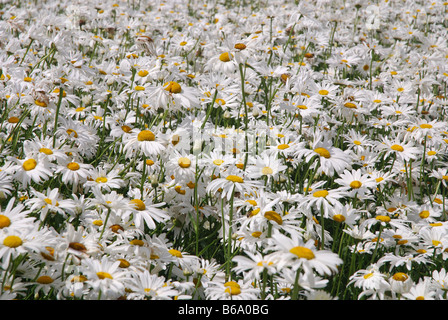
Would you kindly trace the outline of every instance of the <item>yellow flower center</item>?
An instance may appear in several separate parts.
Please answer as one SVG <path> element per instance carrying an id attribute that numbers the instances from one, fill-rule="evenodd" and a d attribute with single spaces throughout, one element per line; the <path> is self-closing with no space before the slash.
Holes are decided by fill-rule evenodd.
<path id="1" fill-rule="evenodd" d="M 318 93 L 321 95 L 325 96 L 329 94 L 329 91 L 324 89 L 321 90 L 320 89 Z"/>
<path id="2" fill-rule="evenodd" d="M 42 276 L 40 276 L 36 281 L 37 283 L 42 284 L 52 284 L 50 283 L 54 282 L 53 278 L 49 277 L 51 276 L 44 275 Z"/>
<path id="3" fill-rule="evenodd" d="M 170 249 L 169 252 L 172 255 L 178 258 L 183 258 L 182 253 L 178 250 L 174 249 Z"/>
<path id="4" fill-rule="evenodd" d="M 242 183 L 244 182 L 243 178 L 240 177 L 235 175 L 230 175 L 226 177 L 226 180 L 231 181 L 235 183 Z"/>
<path id="5" fill-rule="evenodd" d="M 409 278 L 407 274 L 400 272 L 393 274 L 393 278 L 395 281 L 399 281 L 403 282 L 407 280 Z"/>
<path id="6" fill-rule="evenodd" d="M 25 171 L 29 171 L 35 169 L 35 168 L 37 165 L 37 164 L 36 160 L 32 159 L 29 159 L 23 162 L 22 166 Z"/>
<path id="7" fill-rule="evenodd" d="M 219 57 L 219 60 L 223 62 L 229 62 L 233 56 L 232 54 L 228 52 L 226 52 L 222 53 Z"/>
<path id="8" fill-rule="evenodd" d="M 94 180 L 98 183 L 105 183 L 109 180 L 105 177 L 98 177 Z"/>
<path id="9" fill-rule="evenodd" d="M 77 251 L 81 251 L 83 252 L 87 250 L 87 249 L 84 244 L 77 242 L 72 242 L 70 243 L 69 244 L 69 248 L 70 248 Z"/>
<path id="10" fill-rule="evenodd" d="M 277 224 L 282 225 L 283 222 L 282 218 L 279 214 L 274 211 L 268 211 L 264 213 L 265 218 L 266 218 L 271 221 L 275 221 Z"/>
<path id="11" fill-rule="evenodd" d="M 174 188 L 177 193 L 183 195 L 185 195 L 186 192 L 187 191 L 183 190 L 181 186 L 177 186 Z"/>
<path id="12" fill-rule="evenodd" d="M 143 246 L 144 244 L 143 240 L 137 239 L 132 239 L 134 240 L 130 241 L 130 244 L 136 246 Z"/>
<path id="13" fill-rule="evenodd" d="M 273 170 L 269 167 L 264 167 L 262 170 L 262 174 L 265 175 L 269 175 L 273 174 Z"/>
<path id="14" fill-rule="evenodd" d="M 78 135 L 76 131 L 72 129 L 67 129 L 66 132 L 69 136 L 73 136 L 74 138 L 78 138 Z"/>
<path id="15" fill-rule="evenodd" d="M 124 259 L 118 259 L 116 260 L 120 261 L 119 267 L 122 268 L 126 268 L 130 267 L 131 263 L 130 265 L 130 262 Z"/>
<path id="16" fill-rule="evenodd" d="M 422 124 L 421 123 L 420 128 L 425 129 L 431 129 L 433 126 L 430 124 L 428 124 L 424 123 L 426 124 Z"/>
<path id="17" fill-rule="evenodd" d="M 315 191 L 313 194 L 313 197 L 317 197 L 315 198 L 321 197 L 325 197 L 330 193 L 326 190 L 317 190 L 319 191 Z"/>
<path id="18" fill-rule="evenodd" d="M 315 256 L 312 250 L 308 248 L 301 246 L 297 246 L 290 249 L 289 252 L 295 255 L 299 258 L 304 258 L 308 260 L 311 260 L 315 258 Z"/>
<path id="19" fill-rule="evenodd" d="M 337 214 L 333 216 L 333 220 L 337 222 L 344 222 L 346 219 L 344 215 L 340 214 Z"/>
<path id="20" fill-rule="evenodd" d="M 145 87 L 143 86 L 138 85 L 133 88 L 137 91 L 144 91 L 145 89 Z"/>
<path id="21" fill-rule="evenodd" d="M 155 136 L 154 133 L 148 130 L 143 130 L 138 134 L 137 139 L 139 141 L 153 141 L 155 140 Z"/>
<path id="22" fill-rule="evenodd" d="M 39 149 L 39 152 L 43 153 L 47 155 L 52 155 L 53 153 L 53 151 L 52 150 L 48 148 L 43 147 Z"/>
<path id="23" fill-rule="evenodd" d="M 248 215 L 248 217 L 252 217 L 256 215 L 260 212 L 261 209 L 259 208 L 257 208 L 251 211 L 250 212 Z"/>
<path id="24" fill-rule="evenodd" d="M 115 224 L 109 227 L 110 228 L 112 232 L 117 233 L 119 233 L 119 231 L 124 231 L 124 228 L 118 224 Z"/>
<path id="25" fill-rule="evenodd" d="M 254 200 L 250 199 L 245 201 L 247 202 L 253 206 L 257 206 L 257 202 Z"/>
<path id="26" fill-rule="evenodd" d="M 377 217 L 376 215 L 376 220 L 378 220 L 382 222 L 390 222 L 391 218 L 389 216 L 383 215 L 378 215 Z"/>
<path id="27" fill-rule="evenodd" d="M 217 165 L 218 166 L 219 166 L 224 163 L 224 160 L 220 159 L 215 159 L 217 160 L 213 160 L 213 164 Z"/>
<path id="28" fill-rule="evenodd" d="M 435 246 L 435 247 L 440 245 L 442 243 L 440 241 L 436 240 L 432 240 L 432 245 Z"/>
<path id="29" fill-rule="evenodd" d="M 178 159 L 178 165 L 182 168 L 189 168 L 191 165 L 191 160 L 189 158 L 185 157 L 182 157 Z"/>
<path id="30" fill-rule="evenodd" d="M 404 150 L 404 148 L 400 145 L 395 144 L 391 146 L 391 149 L 395 151 L 403 152 Z"/>
<path id="31" fill-rule="evenodd" d="M 67 164 L 67 168 L 73 171 L 76 171 L 80 169 L 80 165 L 79 164 L 75 162 L 70 162 L 72 163 Z"/>
<path id="32" fill-rule="evenodd" d="M 262 232 L 260 231 L 256 231 L 251 234 L 253 236 L 251 237 L 258 238 L 262 235 Z"/>
<path id="33" fill-rule="evenodd" d="M 17 236 L 11 235 L 9 236 L 8 236 L 4 239 L 3 244 L 4 245 L 11 248 L 15 248 L 21 246 L 23 242 L 21 238 Z"/>
<path id="34" fill-rule="evenodd" d="M 320 147 L 315 149 L 314 148 L 314 152 L 315 152 L 320 155 L 320 156 L 325 158 L 328 159 L 332 156 L 331 155 L 330 153 L 327 149 Z"/>
<path id="35" fill-rule="evenodd" d="M 430 216 L 430 212 L 428 210 L 424 210 L 419 213 L 420 218 L 425 219 L 429 217 Z"/>
<path id="36" fill-rule="evenodd" d="M 224 284 L 224 287 L 226 287 L 225 292 L 230 294 L 231 295 L 237 295 L 241 293 L 241 288 L 239 284 L 237 282 L 233 281 L 229 281 Z"/>
<path id="37" fill-rule="evenodd" d="M 175 93 L 176 94 L 181 92 L 182 90 L 181 86 L 176 82 L 172 81 L 170 81 L 164 84 L 165 90 L 171 93 Z"/>
<path id="38" fill-rule="evenodd" d="M 288 144 L 279 144 L 277 148 L 281 150 L 282 150 L 286 149 L 290 147 Z"/>
<path id="39" fill-rule="evenodd" d="M 142 211 L 146 209 L 146 205 L 145 204 L 142 200 L 138 199 L 134 199 L 129 202 L 135 207 L 133 208 L 137 209 L 135 210 Z"/>
<path id="40" fill-rule="evenodd" d="M 138 74 L 140 77 L 144 77 L 148 75 L 150 73 L 146 70 L 140 70 L 138 73 Z"/>
<path id="41" fill-rule="evenodd" d="M 357 109 L 357 108 L 356 104 L 355 104 L 351 102 L 348 102 L 344 104 L 345 107 L 351 109 Z"/>
<path id="42" fill-rule="evenodd" d="M 235 49 L 242 50 L 246 49 L 246 45 L 242 43 L 236 43 L 234 46 Z"/>
<path id="43" fill-rule="evenodd" d="M 17 123 L 21 120 L 17 117 L 13 116 L 14 117 L 10 117 L 8 120 L 9 123 Z"/>
<path id="44" fill-rule="evenodd" d="M 44 108 L 48 106 L 47 105 L 44 101 L 36 100 L 35 99 L 35 104 L 39 106 Z"/>
<path id="45" fill-rule="evenodd" d="M 355 180 L 350 183 L 350 187 L 354 189 L 359 189 L 362 185 L 362 183 L 360 181 L 356 180 Z"/>
<path id="46" fill-rule="evenodd" d="M 124 125 L 120 127 L 122 128 L 121 129 L 126 133 L 130 133 L 132 132 L 132 128 L 130 126 Z"/>
<path id="47" fill-rule="evenodd" d="M 4 215 L 0 215 L 0 229 L 7 227 L 9 227 L 11 223 L 10 218 Z"/>
<path id="48" fill-rule="evenodd" d="M 113 278 L 109 273 L 100 271 L 101 272 L 98 272 L 96 273 L 99 279 L 103 280 L 104 279 L 113 279 Z"/>

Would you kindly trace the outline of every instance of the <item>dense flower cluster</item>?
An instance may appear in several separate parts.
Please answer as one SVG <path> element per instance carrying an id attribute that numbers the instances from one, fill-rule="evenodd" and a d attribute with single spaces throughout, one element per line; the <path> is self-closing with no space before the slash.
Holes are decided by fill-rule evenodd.
<path id="1" fill-rule="evenodd" d="M 0 264 L 0 299 L 199 299 L 446 299 L 448 276 L 444 267 L 448 254 L 448 233 L 446 202 L 448 178 L 447 153 L 448 138 L 447 103 L 448 64 L 447 3 L 442 1 L 407 1 L 383 0 L 372 3 L 360 1 L 227 1 L 211 0 L 167 1 L 81 0 L 77 1 L 2 1 L 0 5 Z"/>

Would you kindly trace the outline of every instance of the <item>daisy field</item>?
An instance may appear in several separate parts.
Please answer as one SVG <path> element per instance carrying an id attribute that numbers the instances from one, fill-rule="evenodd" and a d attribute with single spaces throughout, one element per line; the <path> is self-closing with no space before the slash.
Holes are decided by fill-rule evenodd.
<path id="1" fill-rule="evenodd" d="M 380 0 L 376 1 L 334 1 L 124 0 L 41 1 L 3 0 L 0 5 L 0 300 L 443 300 L 447 299 L 448 226 L 446 202 L 448 183 L 448 96 L 448 2 L 439 1 Z"/>

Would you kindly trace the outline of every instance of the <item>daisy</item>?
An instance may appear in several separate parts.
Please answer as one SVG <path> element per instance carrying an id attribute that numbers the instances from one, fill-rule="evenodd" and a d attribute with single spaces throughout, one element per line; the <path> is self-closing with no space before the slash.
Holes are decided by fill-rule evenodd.
<path id="1" fill-rule="evenodd" d="M 237 265 L 232 269 L 237 273 L 244 273 L 245 279 L 249 279 L 260 280 L 260 276 L 265 269 L 267 270 L 268 274 L 276 274 L 276 259 L 268 255 L 264 256 L 261 253 L 257 252 L 256 253 L 246 252 L 247 257 L 239 255 L 232 259 Z"/>
<path id="2" fill-rule="evenodd" d="M 187 109 L 194 108 L 199 106 L 199 100 L 197 91 L 194 87 L 190 87 L 182 83 L 172 80 L 164 83 L 163 85 L 151 87 L 150 93 L 148 97 L 155 107 L 158 108 L 168 109 L 181 111 Z"/>
<path id="3" fill-rule="evenodd" d="M 61 122 L 58 126 L 56 133 L 57 137 L 61 137 L 62 139 L 77 146 L 77 150 L 81 155 L 89 157 L 89 158 L 96 154 L 96 148 L 99 138 L 96 133 L 95 129 L 81 122 L 77 121 L 67 118 L 59 117 Z"/>
<path id="4" fill-rule="evenodd" d="M 259 299 L 260 289 L 256 288 L 248 281 L 246 282 L 242 280 L 236 281 L 231 280 L 226 282 L 217 280 L 213 280 L 208 283 L 208 285 L 205 289 L 205 293 L 206 299 L 211 300 L 255 300 Z"/>
<path id="5" fill-rule="evenodd" d="M 346 152 L 334 146 L 333 145 L 329 138 L 319 134 L 314 139 L 311 146 L 311 149 L 305 148 L 300 149 L 295 152 L 295 156 L 310 163 L 313 158 L 317 158 L 319 161 L 313 163 L 313 168 L 317 168 L 317 173 L 324 173 L 327 175 L 331 176 L 342 171 L 350 166 L 350 158 Z"/>
<path id="6" fill-rule="evenodd" d="M 95 234 L 87 233 L 87 230 L 82 226 L 75 229 L 73 225 L 68 224 L 66 228 L 60 232 L 64 241 L 58 243 L 56 250 L 62 250 L 66 251 L 69 255 L 69 259 L 77 265 L 83 259 L 95 254 L 95 253 L 99 252 L 100 246 L 96 238 Z"/>
<path id="7" fill-rule="evenodd" d="M 55 169 L 55 173 L 60 174 L 62 182 L 67 185 L 72 185 L 72 191 L 74 194 L 79 186 L 86 182 L 89 175 L 89 171 L 92 167 L 91 165 L 78 161 L 74 159 L 65 159 L 67 160 L 60 161 Z"/>
<path id="8" fill-rule="evenodd" d="M 84 189 L 89 190 L 90 188 L 97 187 L 103 189 L 109 192 L 114 189 L 118 189 L 125 185 L 125 181 L 120 177 L 118 169 L 107 170 L 103 167 L 99 167 L 97 168 L 90 168 L 88 175 L 87 180 L 84 184 Z"/>
<path id="9" fill-rule="evenodd" d="M 448 235 L 446 231 L 442 229 L 438 228 L 423 228 L 419 231 L 419 235 L 423 244 L 427 245 L 429 249 L 440 251 L 448 245 Z"/>
<path id="10" fill-rule="evenodd" d="M 42 158 L 44 158 L 51 162 L 57 160 L 64 160 L 67 158 L 66 151 L 69 151 L 65 148 L 61 149 L 61 143 L 60 139 L 56 139 L 53 146 L 53 138 L 46 138 L 42 140 L 37 138 L 32 140 L 28 140 L 24 142 L 24 150 L 25 154 L 35 154 Z"/>
<path id="11" fill-rule="evenodd" d="M 131 207 L 129 203 L 129 200 L 125 198 L 122 194 L 118 193 L 114 190 L 110 192 L 103 194 L 102 190 L 98 187 L 93 187 L 91 191 L 95 197 L 91 200 L 90 199 L 90 204 L 99 206 L 104 208 L 116 211 L 122 211 L 131 210 Z"/>
<path id="12" fill-rule="evenodd" d="M 357 271 L 352 275 L 350 276 L 350 280 L 348 284 L 349 285 L 353 284 L 355 287 L 360 288 L 365 291 L 369 290 L 373 290 L 379 292 L 384 292 L 390 288 L 390 284 L 387 280 L 387 275 L 381 272 L 377 265 L 373 264 L 366 269 L 362 269 Z"/>
<path id="13" fill-rule="evenodd" d="M 224 50 L 221 52 L 219 52 L 209 58 L 209 59 L 204 66 L 206 71 L 210 71 L 222 73 L 227 74 L 232 74 L 238 70 L 238 65 L 233 52 L 231 51 Z"/>
<path id="14" fill-rule="evenodd" d="M 362 199 L 371 192 L 372 188 L 376 187 L 376 183 L 374 179 L 369 176 L 371 175 L 364 173 L 359 169 L 356 170 L 350 170 L 352 171 L 345 170 L 341 173 L 339 178 L 335 179 L 335 182 L 348 191 L 348 196 L 352 197 L 356 196 Z"/>
<path id="15" fill-rule="evenodd" d="M 311 273 L 309 272 L 305 274 L 303 273 L 300 274 L 297 282 L 297 271 L 293 269 L 287 268 L 281 268 L 274 277 L 276 280 L 280 294 L 291 295 L 291 294 L 296 282 L 300 288 L 306 289 L 304 293 L 305 297 L 309 292 L 320 289 L 324 289 L 328 284 L 328 280 L 321 277 L 313 272 Z"/>
<path id="16" fill-rule="evenodd" d="M 360 133 L 353 129 L 349 129 L 348 133 L 343 136 L 349 144 L 349 148 L 354 150 L 356 154 L 357 153 L 361 153 L 362 154 L 367 150 L 373 147 L 374 145 L 372 140 L 366 135 L 364 135 Z"/>
<path id="17" fill-rule="evenodd" d="M 197 161 L 195 156 L 190 154 L 182 154 L 178 152 L 174 152 L 169 155 L 169 159 L 166 165 L 167 170 L 167 174 L 171 175 L 175 177 L 176 181 L 195 181 L 195 177 L 197 168 Z"/>
<path id="18" fill-rule="evenodd" d="M 165 210 L 160 209 L 160 207 L 164 207 L 165 203 L 158 203 L 154 204 L 152 197 L 143 196 L 142 201 L 139 197 L 133 198 L 129 201 L 129 207 L 130 209 L 123 213 L 123 217 L 125 218 L 131 215 L 134 222 L 137 228 L 144 230 L 145 225 L 150 229 L 156 229 L 156 222 L 163 222 L 169 219 L 169 216 Z"/>
<path id="19" fill-rule="evenodd" d="M 259 156 L 255 156 L 252 160 L 253 165 L 248 166 L 248 176 L 253 179 L 258 179 L 262 177 L 267 177 L 267 183 L 271 182 L 271 180 L 278 180 L 279 176 L 281 172 L 286 170 L 287 166 L 282 164 L 282 161 L 275 156 L 277 155 L 270 155 L 265 152 Z"/>
<path id="20" fill-rule="evenodd" d="M 152 157 L 157 155 L 164 151 L 166 147 L 165 147 L 163 143 L 157 139 L 155 134 L 150 130 L 146 130 L 134 131 L 129 134 L 128 138 L 124 142 L 124 146 L 123 150 L 128 158 L 134 157 L 137 151 L 141 151 L 146 157 Z"/>
<path id="21" fill-rule="evenodd" d="M 301 205 L 304 211 L 308 211 L 312 208 L 319 211 L 323 209 L 322 215 L 329 218 L 331 210 L 338 210 L 342 205 L 342 199 L 348 195 L 344 190 L 336 189 L 330 189 L 320 188 L 322 189 L 317 189 L 310 193 L 305 196 Z"/>
<path id="22" fill-rule="evenodd" d="M 12 178 L 7 172 L 3 171 L 2 172 L 0 168 L 0 198 L 4 198 L 7 196 L 11 195 L 11 191 L 13 190 L 12 180 L 14 180 Z"/>
<path id="23" fill-rule="evenodd" d="M 309 240 L 305 242 L 298 236 L 293 234 L 289 237 L 277 232 L 272 236 L 273 242 L 271 246 L 272 249 L 279 260 L 278 267 L 281 268 L 285 266 L 289 266 L 296 270 L 300 268 L 307 272 L 311 272 L 315 271 L 320 275 L 330 275 L 338 271 L 338 265 L 341 265 L 343 261 L 339 258 L 337 254 L 327 250 L 317 250 L 314 240 Z"/>
<path id="24" fill-rule="evenodd" d="M 129 285 L 126 287 L 132 291 L 128 294 L 127 299 L 132 300 L 171 300 L 180 293 L 177 290 L 166 282 L 165 278 L 156 274 L 150 274 L 148 270 L 141 272 L 132 275 Z"/>
<path id="25" fill-rule="evenodd" d="M 212 195 L 216 195 L 219 191 L 221 194 L 221 198 L 227 198 L 229 201 L 234 193 L 235 192 L 239 192 L 243 194 L 249 194 L 256 190 L 260 187 L 259 181 L 249 180 L 245 179 L 245 175 L 233 174 L 238 172 L 226 172 L 222 174 L 226 177 L 213 179 L 206 188 L 207 193 L 212 193 Z"/>
<path id="26" fill-rule="evenodd" d="M 13 229 L 16 227 L 20 229 L 27 228 L 32 228 L 34 219 L 33 217 L 29 217 L 30 210 L 26 210 L 24 205 L 21 203 L 16 203 L 16 198 L 12 197 L 4 209 L 0 211 L 0 230 Z"/>
<path id="27" fill-rule="evenodd" d="M 392 271 L 393 269 L 404 265 L 409 272 L 414 268 L 416 264 L 421 264 L 426 265 L 433 264 L 428 257 L 422 256 L 415 256 L 412 254 L 408 254 L 401 256 L 396 255 L 391 253 L 387 253 L 379 259 L 377 263 L 379 267 L 380 267 L 388 263 L 390 264 L 389 271 Z"/>
<path id="28" fill-rule="evenodd" d="M 34 196 L 25 201 L 25 205 L 29 208 L 31 212 L 35 210 L 38 210 L 40 214 L 40 220 L 44 221 L 48 213 L 58 213 L 65 217 L 66 212 L 74 212 L 74 203 L 69 199 L 62 199 L 58 188 L 52 189 L 48 188 L 45 194 L 37 191 L 33 188 L 31 188 L 31 194 Z"/>
<path id="29" fill-rule="evenodd" d="M 25 187 L 29 185 L 31 181 L 40 184 L 45 181 L 49 179 L 49 177 L 53 175 L 53 172 L 50 163 L 44 159 L 40 159 L 37 157 L 32 157 L 24 159 L 17 159 L 12 157 L 9 159 L 17 164 L 13 169 L 14 170 L 13 179 L 21 183 Z"/>
<path id="30" fill-rule="evenodd" d="M 360 214 L 362 211 L 356 208 L 349 204 L 344 204 L 346 205 L 341 206 L 329 211 L 329 218 L 337 222 L 346 224 L 351 227 L 354 227 L 357 221 L 361 218 L 361 214 Z"/>
<path id="31" fill-rule="evenodd" d="M 39 253 L 44 251 L 46 246 L 51 246 L 52 244 L 48 238 L 46 230 L 38 230 L 34 225 L 30 227 L 16 228 L 10 229 L 4 227 L 0 233 L 0 257 L 2 261 L 2 266 L 5 270 L 8 268 L 10 260 L 16 258 L 20 255 L 35 252 Z"/>
<path id="32" fill-rule="evenodd" d="M 63 288 L 64 283 L 61 279 L 61 270 L 53 269 L 45 269 L 47 268 L 38 271 L 40 272 L 37 275 L 33 277 L 36 280 L 31 284 L 35 285 L 35 293 L 38 294 L 48 295 L 53 289 L 55 292 L 59 292 Z"/>
<path id="33" fill-rule="evenodd" d="M 420 281 L 416 284 L 410 288 L 409 292 L 403 293 L 402 297 L 408 300 L 435 300 L 436 296 L 436 292 L 437 291 L 433 290 L 432 285 L 430 279 L 425 277 L 424 279 L 420 279 Z"/>
<path id="34" fill-rule="evenodd" d="M 448 286 L 448 278 L 447 273 L 445 268 L 441 268 L 440 270 L 434 270 L 431 277 L 432 277 L 432 280 L 433 286 L 442 290 L 446 290 Z"/>
<path id="35" fill-rule="evenodd" d="M 314 82 L 310 82 L 311 88 L 311 98 L 316 99 L 319 101 L 322 99 L 333 100 L 335 99 L 337 94 L 339 90 L 339 87 L 327 81 L 317 82 L 312 81 Z"/>
<path id="36" fill-rule="evenodd" d="M 87 258 L 82 260 L 82 272 L 87 278 L 86 282 L 95 292 L 99 294 L 98 299 L 115 299 L 121 296 L 125 293 L 125 287 L 129 278 L 129 274 L 126 272 L 119 268 L 120 262 L 113 260 L 106 256 L 104 256 L 100 259 Z"/>
<path id="37" fill-rule="evenodd" d="M 385 151 L 385 156 L 391 155 L 395 156 L 400 159 L 404 161 L 408 161 L 412 159 L 417 159 L 421 152 L 419 148 L 415 147 L 413 141 L 407 141 L 396 138 L 393 140 L 391 140 L 387 137 L 383 137 L 381 143 L 377 145 L 377 148 L 380 152 Z"/>

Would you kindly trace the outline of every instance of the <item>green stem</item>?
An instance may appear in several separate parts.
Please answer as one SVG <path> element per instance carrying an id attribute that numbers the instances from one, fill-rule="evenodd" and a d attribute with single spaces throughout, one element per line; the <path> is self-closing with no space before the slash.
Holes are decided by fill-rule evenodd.
<path id="1" fill-rule="evenodd" d="M 62 103 L 63 93 L 64 91 L 62 87 L 60 87 L 59 90 L 59 97 L 57 105 L 55 119 L 53 131 L 53 147 L 55 147 L 56 141 L 56 133 L 58 125 L 58 119 L 60 111 L 61 103 Z"/>

